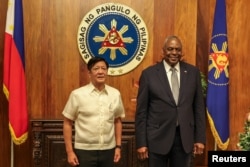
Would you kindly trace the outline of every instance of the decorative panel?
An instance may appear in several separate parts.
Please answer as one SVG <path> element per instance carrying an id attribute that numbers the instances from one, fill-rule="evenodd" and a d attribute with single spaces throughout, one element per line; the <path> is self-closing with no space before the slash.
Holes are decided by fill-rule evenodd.
<path id="1" fill-rule="evenodd" d="M 33 156 L 33 166 L 36 167 L 70 167 L 67 161 L 67 155 L 65 149 L 64 141 L 63 136 L 63 120 L 31 120 L 32 132 L 32 138 L 33 144 L 32 148 Z M 118 163 L 113 166 L 116 167 L 146 167 L 148 166 L 146 161 L 140 162 L 142 161 L 137 160 L 135 149 L 134 125 L 134 122 L 127 122 L 123 122 L 122 151 L 122 158 Z"/>

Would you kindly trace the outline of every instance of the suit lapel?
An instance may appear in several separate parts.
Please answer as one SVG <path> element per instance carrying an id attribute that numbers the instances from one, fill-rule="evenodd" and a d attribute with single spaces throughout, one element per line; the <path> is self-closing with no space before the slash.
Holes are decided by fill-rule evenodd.
<path id="1" fill-rule="evenodd" d="M 158 72 L 158 77 L 161 83 L 160 85 L 164 87 L 163 88 L 165 91 L 161 93 L 166 93 L 169 98 L 170 100 L 171 98 L 171 102 L 175 104 L 175 103 L 172 93 L 169 82 L 167 76 L 166 71 L 162 62 L 160 63 L 158 63 L 157 67 L 156 65 L 156 69 Z M 164 94 L 162 97 L 166 97 Z M 168 98 L 164 99 L 167 100 L 167 99 Z"/>
<path id="2" fill-rule="evenodd" d="M 186 64 L 184 64 L 180 62 L 180 88 L 179 99 L 179 103 L 181 99 L 184 94 L 184 91 L 186 87 L 186 84 L 185 83 L 189 82 L 187 81 L 188 79 L 188 71 L 185 65 Z"/>

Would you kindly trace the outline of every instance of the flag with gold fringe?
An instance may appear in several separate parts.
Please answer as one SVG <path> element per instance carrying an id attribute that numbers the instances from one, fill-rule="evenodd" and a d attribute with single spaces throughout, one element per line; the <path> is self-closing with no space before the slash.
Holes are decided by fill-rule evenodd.
<path id="1" fill-rule="evenodd" d="M 217 0 L 215 9 L 214 18 L 213 30 L 212 34 L 209 59 L 208 66 L 208 78 L 207 101 L 207 113 L 208 119 L 215 142 L 221 150 L 226 150 L 228 146 L 229 142 L 229 60 L 228 49 L 227 32 L 226 11 L 226 7 L 225 0 Z"/>
<path id="2" fill-rule="evenodd" d="M 9 126 L 11 137 L 13 142 L 18 145 L 24 143 L 28 136 L 28 116 L 27 107 L 26 90 L 25 71 L 24 42 L 23 16 L 22 5 L 22 0 L 9 0 L 8 5 L 6 24 L 5 33 L 4 60 L 3 79 L 3 91 L 8 101 L 9 105 Z"/>

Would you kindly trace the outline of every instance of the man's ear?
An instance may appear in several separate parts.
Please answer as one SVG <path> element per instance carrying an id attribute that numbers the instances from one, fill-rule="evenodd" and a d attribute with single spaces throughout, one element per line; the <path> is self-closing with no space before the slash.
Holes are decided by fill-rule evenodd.
<path id="1" fill-rule="evenodd" d="M 182 52 L 180 60 L 183 61 L 185 61 L 184 56 L 185 56 Z"/>
<path id="2" fill-rule="evenodd" d="M 163 49 L 162 48 L 160 58 L 163 59 L 165 54 Z"/>

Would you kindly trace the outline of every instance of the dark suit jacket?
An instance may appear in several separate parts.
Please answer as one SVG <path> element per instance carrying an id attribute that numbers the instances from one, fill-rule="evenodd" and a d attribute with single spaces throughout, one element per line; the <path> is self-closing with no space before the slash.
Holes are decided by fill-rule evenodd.
<path id="1" fill-rule="evenodd" d="M 162 62 L 145 69 L 142 73 L 139 82 L 139 90 L 137 100 L 136 114 L 135 118 L 136 142 L 136 147 L 139 148 L 145 146 L 149 148 L 149 151 L 160 154 L 165 154 L 169 152 L 173 143 L 175 135 L 177 117 L 179 123 L 181 136 L 184 149 L 186 153 L 191 153 L 195 142 L 205 143 L 205 113 L 204 100 L 202 90 L 200 72 L 197 68 L 184 62 L 180 62 L 180 89 L 178 106 L 176 105 L 172 94 L 170 86 L 163 63 Z"/>

